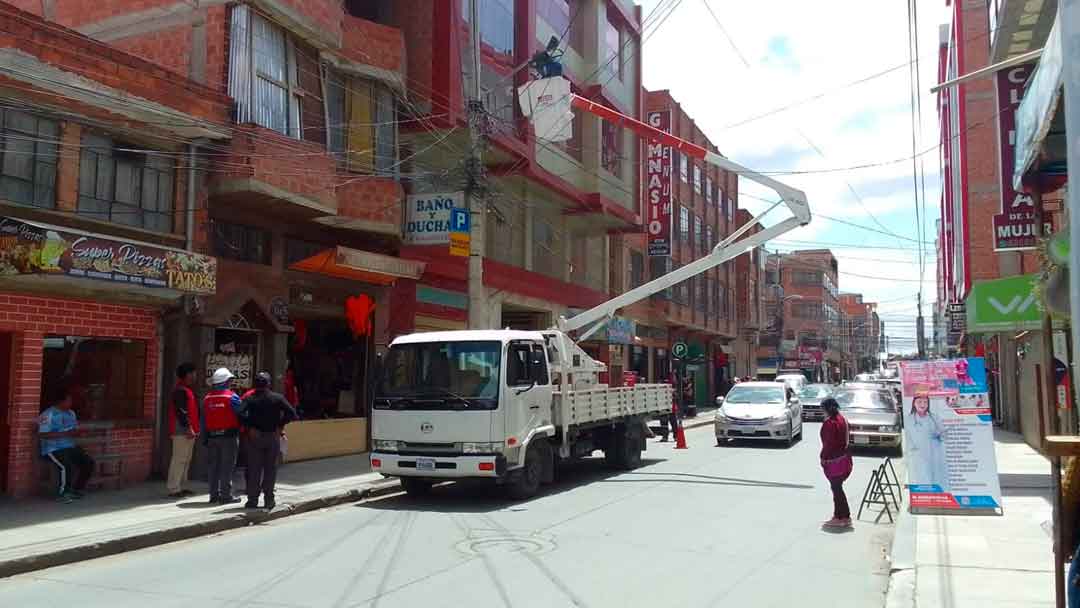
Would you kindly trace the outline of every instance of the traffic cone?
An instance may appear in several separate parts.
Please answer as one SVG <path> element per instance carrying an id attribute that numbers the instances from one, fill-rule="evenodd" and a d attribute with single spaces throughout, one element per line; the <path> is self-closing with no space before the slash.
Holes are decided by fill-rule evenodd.
<path id="1" fill-rule="evenodd" d="M 686 449 L 688 448 L 683 427 L 681 424 L 677 423 L 675 434 L 676 444 L 674 449 Z"/>

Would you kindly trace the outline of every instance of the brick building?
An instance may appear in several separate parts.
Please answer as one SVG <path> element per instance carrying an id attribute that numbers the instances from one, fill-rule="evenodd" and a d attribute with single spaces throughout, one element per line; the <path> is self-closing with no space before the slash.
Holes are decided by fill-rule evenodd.
<path id="1" fill-rule="evenodd" d="M 758 247 L 734 260 L 735 306 L 736 325 L 738 333 L 736 339 L 732 344 L 732 353 L 735 367 L 733 371 L 734 375 L 740 377 L 757 375 L 758 344 L 761 336 L 769 321 L 766 317 L 763 295 L 765 291 L 764 279 L 767 254 L 763 247 Z M 754 219 L 748 210 L 738 208 L 735 213 L 735 228 L 740 228 Z M 757 233 L 761 230 L 760 226 L 756 226 L 747 232 L 747 236 Z"/>
<path id="2" fill-rule="evenodd" d="M 180 107 L 148 110 L 148 118 L 123 113 L 125 131 L 147 132 L 179 123 L 167 140 L 174 167 L 186 169 L 165 186 L 176 201 L 177 221 L 150 223 L 162 213 L 151 214 L 135 232 L 144 241 L 185 247 L 217 257 L 216 292 L 186 299 L 183 306 L 149 311 L 159 342 L 147 346 L 156 388 L 172 382 L 171 370 L 183 360 L 198 362 L 201 376 L 220 364 L 232 368 L 244 389 L 258 369 L 270 370 L 279 384 L 289 368 L 297 381 L 304 418 L 290 433 L 290 460 L 364 450 L 368 391 L 376 349 L 413 325 L 414 285 L 425 265 L 399 257 L 403 193 L 397 129 L 406 103 L 406 53 L 403 32 L 384 21 L 381 2 L 254 0 L 235 3 L 144 2 L 79 3 L 22 3 L 45 19 L 48 32 L 70 28 L 94 39 L 72 35 L 83 44 L 94 44 L 68 64 L 85 66 L 89 78 L 115 75 L 117 61 L 137 62 L 123 82 L 128 94 Z M 145 413 L 154 445 L 165 444 L 157 395 Z M 167 461 L 166 450 L 156 450 L 134 479 Z M 116 157 L 139 138 L 115 139 Z M 103 148 L 107 138 L 91 140 Z"/>
<path id="3" fill-rule="evenodd" d="M 782 369 L 800 369 L 813 381 L 833 381 L 839 378 L 846 353 L 841 350 L 840 315 L 838 284 L 838 262 L 829 250 L 803 250 L 780 255 L 777 263 L 782 295 L 778 306 L 783 323 L 778 354 L 782 359 L 779 363 Z"/>
<path id="4" fill-rule="evenodd" d="M 552 37 L 562 40 L 564 74 L 575 92 L 635 117 L 641 115 L 640 9 L 627 0 L 499 0 L 483 3 L 480 18 L 481 57 L 479 78 L 487 120 L 488 144 L 484 155 L 488 179 L 487 213 L 473 216 L 482 224 L 486 326 L 537 330 L 553 326 L 558 317 L 591 307 L 609 298 L 611 290 L 609 233 L 640 230 L 639 195 L 640 145 L 636 136 L 587 114 L 575 113 L 572 140 L 557 143 L 532 128 L 515 101 L 515 88 L 530 80 L 529 70 L 513 70 L 544 48 Z M 463 191 L 465 182 L 462 161 L 470 144 L 465 111 L 473 77 L 468 2 L 463 0 L 404 0 L 381 3 L 386 19 L 402 29 L 407 49 L 407 88 L 411 107 L 419 113 L 416 123 L 403 127 L 402 140 L 408 155 L 401 169 L 417 176 L 407 183 L 411 201 Z M 446 231 L 429 239 L 408 236 L 402 256 L 427 264 L 410 304 L 415 330 L 463 329 L 467 321 L 467 258 L 449 256 Z M 596 359 L 610 363 L 610 379 L 617 382 L 627 364 L 630 337 L 623 331 L 602 331 L 583 345 Z M 617 318 L 612 325 L 625 325 L 626 319 Z"/>
<path id="5" fill-rule="evenodd" d="M 839 299 L 843 315 L 840 332 L 847 340 L 850 354 L 851 368 L 846 377 L 851 377 L 855 374 L 876 372 L 878 368 L 878 355 L 880 351 L 882 323 L 878 314 L 876 303 L 864 302 L 862 294 L 850 293 L 841 293 Z"/>
<path id="6" fill-rule="evenodd" d="M 183 162 L 193 141 L 218 142 L 228 137 L 228 101 L 222 93 L 6 4 L 0 2 L 0 94 L 4 98 L 0 116 L 0 346 L 0 494 L 23 496 L 42 490 L 50 469 L 38 455 L 37 416 L 71 389 L 87 447 L 99 462 L 92 482 L 107 485 L 144 480 L 152 471 L 163 421 L 159 404 L 162 351 L 174 346 L 161 329 L 169 317 L 185 317 L 185 303 L 215 293 L 216 260 L 191 252 L 195 236 L 186 213 L 201 179 Z"/>

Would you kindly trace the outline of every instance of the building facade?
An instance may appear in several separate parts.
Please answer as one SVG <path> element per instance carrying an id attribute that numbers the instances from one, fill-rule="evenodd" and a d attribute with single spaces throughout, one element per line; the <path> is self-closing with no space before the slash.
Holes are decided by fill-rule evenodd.
<path id="1" fill-rule="evenodd" d="M 811 381 L 832 382 L 839 379 L 846 354 L 841 349 L 840 304 L 838 286 L 838 262 L 829 250 L 803 250 L 784 254 L 778 259 L 778 271 L 782 294 L 778 308 L 783 319 L 783 327 L 779 344 L 780 369 L 800 369 Z"/>
<path id="2" fill-rule="evenodd" d="M 840 332 L 847 337 L 848 351 L 850 357 L 852 374 L 877 372 L 879 366 L 879 354 L 882 350 L 881 346 L 883 325 L 877 311 L 877 304 L 863 301 L 863 295 L 852 293 L 842 293 L 839 298 L 843 316 Z"/>

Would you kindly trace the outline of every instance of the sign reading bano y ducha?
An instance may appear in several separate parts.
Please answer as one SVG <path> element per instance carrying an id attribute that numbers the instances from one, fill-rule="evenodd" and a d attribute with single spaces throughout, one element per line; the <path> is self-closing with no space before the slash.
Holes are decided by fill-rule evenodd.
<path id="1" fill-rule="evenodd" d="M 452 210 L 456 208 L 464 208 L 463 192 L 416 194 L 407 196 L 404 232 L 404 242 L 414 245 L 437 245 L 449 243 L 450 239 Z"/>

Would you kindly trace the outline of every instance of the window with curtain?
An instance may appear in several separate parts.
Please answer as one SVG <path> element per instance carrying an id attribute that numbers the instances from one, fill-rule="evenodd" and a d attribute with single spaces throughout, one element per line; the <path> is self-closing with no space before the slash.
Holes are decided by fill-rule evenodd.
<path id="1" fill-rule="evenodd" d="M 241 3 L 232 7 L 230 17 L 230 45 L 228 93 L 236 102 L 236 118 L 239 123 L 251 122 L 294 138 L 322 143 L 326 141 L 320 69 L 316 50 L 291 36 L 284 29 Z"/>
<path id="2" fill-rule="evenodd" d="M 688 168 L 689 168 L 688 157 L 686 154 L 678 153 L 679 161 L 680 174 L 681 178 L 684 183 L 689 183 L 689 179 Z"/>
<path id="3" fill-rule="evenodd" d="M 695 193 L 700 194 L 702 193 L 702 172 L 700 166 L 695 164 L 693 167 L 693 185 Z"/>
<path id="4" fill-rule="evenodd" d="M 712 226 L 706 226 L 706 251 L 712 251 L 714 244 L 714 234 Z"/>
<path id="5" fill-rule="evenodd" d="M 702 252 L 705 250 L 703 223 L 700 216 L 694 216 L 694 236 L 697 249 Z"/>
<path id="6" fill-rule="evenodd" d="M 83 136 L 80 159 L 78 213 L 98 219 L 158 232 L 171 232 L 173 225 L 174 170 L 171 158 L 164 155 L 135 151 L 131 147 L 117 144 L 110 138 L 85 132 Z"/>
<path id="7" fill-rule="evenodd" d="M 326 88 L 327 92 L 327 147 L 349 171 L 362 172 L 394 173 L 398 164 L 397 149 L 396 96 L 388 87 L 375 81 L 352 77 L 327 68 Z"/>
<path id="8" fill-rule="evenodd" d="M 10 110 L 0 110 L 0 199 L 20 204 L 46 208 L 55 207 L 55 188 L 58 147 L 59 127 L 56 121 L 48 120 L 26 113 Z"/>
<path id="9" fill-rule="evenodd" d="M 621 40 L 621 32 L 619 26 L 611 21 L 610 15 L 603 23 L 603 44 L 601 60 L 604 74 L 610 79 L 615 78 L 622 79 L 624 72 L 624 58 Z"/>
<path id="10" fill-rule="evenodd" d="M 705 187 L 704 192 L 707 203 L 712 203 L 714 199 L 714 185 L 711 177 L 705 177 Z"/>
<path id="11" fill-rule="evenodd" d="M 602 165 L 608 172 L 617 177 L 622 178 L 622 132 L 617 126 L 602 120 Z"/>
<path id="12" fill-rule="evenodd" d="M 680 206 L 679 209 L 680 214 L 679 219 L 679 230 L 681 243 L 686 244 L 690 244 L 690 219 L 689 209 L 684 206 Z"/>

